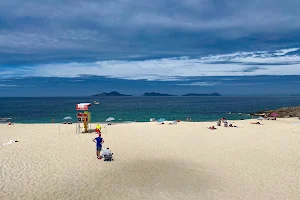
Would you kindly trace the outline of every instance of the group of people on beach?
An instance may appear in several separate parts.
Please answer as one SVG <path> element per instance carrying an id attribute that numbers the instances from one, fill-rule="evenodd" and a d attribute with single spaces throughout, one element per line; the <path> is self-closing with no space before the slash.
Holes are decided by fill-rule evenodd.
<path id="1" fill-rule="evenodd" d="M 228 122 L 226 118 L 222 118 L 217 121 L 217 126 L 221 126 L 223 122 L 224 126 L 225 127 L 238 127 L 234 125 L 233 124 Z M 214 126 L 211 126 L 207 128 L 211 130 L 215 130 L 218 129 Z"/>
<path id="2" fill-rule="evenodd" d="M 221 126 L 222 122 L 224 125 L 224 127 L 238 127 L 236 126 L 231 123 L 230 124 L 226 118 L 222 118 L 218 120 L 217 125 L 217 126 Z"/>

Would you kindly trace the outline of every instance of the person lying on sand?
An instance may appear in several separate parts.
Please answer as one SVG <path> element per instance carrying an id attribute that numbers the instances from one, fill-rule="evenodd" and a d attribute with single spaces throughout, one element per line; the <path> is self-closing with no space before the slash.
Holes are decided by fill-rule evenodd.
<path id="1" fill-rule="evenodd" d="M 208 129 L 213 130 L 218 129 L 213 126 L 210 127 L 207 127 Z"/>
<path id="2" fill-rule="evenodd" d="M 259 122 L 251 122 L 251 124 L 253 124 L 264 125 Z"/>
<path id="3" fill-rule="evenodd" d="M 232 125 L 230 122 L 229 127 L 236 127 L 238 126 Z"/>

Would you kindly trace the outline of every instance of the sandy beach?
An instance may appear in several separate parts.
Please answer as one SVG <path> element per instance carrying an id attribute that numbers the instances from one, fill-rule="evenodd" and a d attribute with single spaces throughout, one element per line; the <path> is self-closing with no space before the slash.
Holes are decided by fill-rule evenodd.
<path id="1" fill-rule="evenodd" d="M 76 134 L 76 124 L 69 125 L 59 124 L 16 124 L 11 126 L 0 124 L 0 145 L 11 140 L 17 140 L 21 142 L 0 146 L 0 164 L 1 168 L 0 181 L 0 199 L 4 200 L 13 199 L 128 199 L 187 199 L 240 200 L 251 199 L 300 200 L 300 120 L 294 118 L 271 121 L 262 121 L 263 125 L 255 125 L 250 123 L 258 120 L 231 121 L 238 128 L 217 127 L 217 130 L 208 130 L 207 126 L 216 125 L 216 122 L 181 122 L 176 125 L 160 125 L 154 122 L 121 124 L 107 126 L 102 129 L 102 135 L 105 141 L 103 148 L 109 147 L 114 154 L 115 162 L 105 162 L 96 158 L 95 145 L 91 140 L 96 137 L 96 133 L 86 134 Z"/>

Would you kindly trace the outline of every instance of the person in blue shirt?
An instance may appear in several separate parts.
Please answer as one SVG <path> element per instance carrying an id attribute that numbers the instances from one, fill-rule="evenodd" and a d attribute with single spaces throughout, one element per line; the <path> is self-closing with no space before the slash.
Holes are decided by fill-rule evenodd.
<path id="1" fill-rule="evenodd" d="M 93 138 L 93 142 L 97 143 L 96 144 L 96 154 L 98 159 L 99 159 L 103 158 L 101 156 L 102 145 L 104 142 L 103 138 L 102 138 L 100 133 L 98 138 L 97 136 L 94 140 Z"/>

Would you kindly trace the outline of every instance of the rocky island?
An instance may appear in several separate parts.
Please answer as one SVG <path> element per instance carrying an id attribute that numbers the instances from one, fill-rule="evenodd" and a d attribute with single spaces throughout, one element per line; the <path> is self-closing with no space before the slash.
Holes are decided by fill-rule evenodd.
<path id="1" fill-rule="evenodd" d="M 203 94 L 193 93 L 189 93 L 182 96 L 222 96 L 222 95 L 216 92 L 214 92 L 210 94 Z"/>
<path id="2" fill-rule="evenodd" d="M 176 96 L 174 95 L 167 94 L 152 92 L 148 92 L 150 93 L 146 92 L 141 96 Z"/>
<path id="3" fill-rule="evenodd" d="M 279 115 L 276 117 L 281 117 L 279 118 L 286 117 L 300 117 L 300 106 L 296 107 L 289 107 L 281 108 L 273 110 L 259 111 L 255 113 L 250 114 L 252 115 L 259 116 L 270 116 L 271 113 L 276 113 Z"/>
<path id="4" fill-rule="evenodd" d="M 104 92 L 100 94 L 97 94 L 91 96 L 106 96 L 110 97 L 121 96 L 131 96 L 133 95 L 122 94 L 118 92 L 114 91 L 108 93 Z"/>

